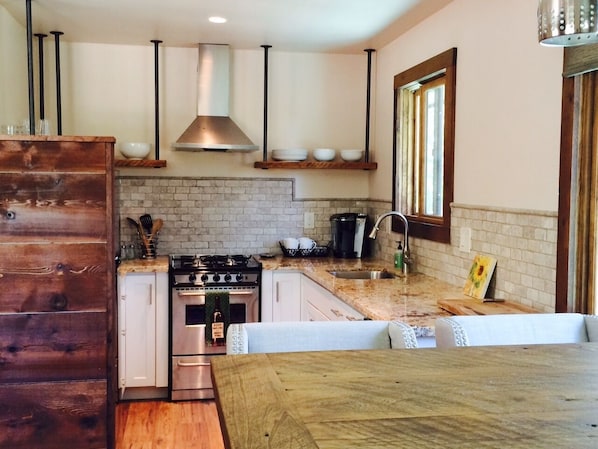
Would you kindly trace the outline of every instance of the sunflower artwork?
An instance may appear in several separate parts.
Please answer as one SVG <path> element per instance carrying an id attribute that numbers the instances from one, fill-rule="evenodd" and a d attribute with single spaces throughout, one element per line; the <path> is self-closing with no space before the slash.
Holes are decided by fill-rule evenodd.
<path id="1" fill-rule="evenodd" d="M 491 256 L 479 255 L 475 255 L 469 274 L 465 283 L 464 292 L 467 295 L 475 298 L 484 300 L 489 284 L 496 266 L 497 260 Z"/>

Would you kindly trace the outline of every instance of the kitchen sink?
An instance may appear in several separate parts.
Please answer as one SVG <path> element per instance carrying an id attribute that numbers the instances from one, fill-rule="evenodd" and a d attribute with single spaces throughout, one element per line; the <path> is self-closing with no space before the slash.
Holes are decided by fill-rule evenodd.
<path id="1" fill-rule="evenodd" d="M 349 271 L 330 271 L 328 272 L 337 278 L 348 279 L 391 279 L 395 277 L 393 273 L 383 270 L 351 270 Z"/>

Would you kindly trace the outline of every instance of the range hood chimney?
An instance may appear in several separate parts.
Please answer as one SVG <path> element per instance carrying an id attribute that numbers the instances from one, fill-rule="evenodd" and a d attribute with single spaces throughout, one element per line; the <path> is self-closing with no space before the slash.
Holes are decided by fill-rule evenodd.
<path id="1" fill-rule="evenodd" d="M 258 150 L 258 146 L 253 143 L 229 116 L 229 99 L 230 81 L 229 72 L 230 58 L 228 45 L 210 44 L 199 44 L 198 80 L 197 117 L 173 145 L 174 150 L 185 151 L 227 151 L 246 152 Z"/>

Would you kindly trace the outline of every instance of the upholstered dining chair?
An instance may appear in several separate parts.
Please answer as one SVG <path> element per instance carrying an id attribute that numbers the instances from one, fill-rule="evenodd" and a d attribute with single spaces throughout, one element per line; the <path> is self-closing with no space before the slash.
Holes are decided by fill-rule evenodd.
<path id="1" fill-rule="evenodd" d="M 335 350 L 381 349 L 396 348 L 417 348 L 417 340 L 412 327 L 402 322 L 391 321 L 363 320 L 365 321 L 313 321 L 291 322 L 269 322 L 234 324 L 230 325 L 227 332 L 227 354 L 286 352 Z"/>
<path id="2" fill-rule="evenodd" d="M 455 316 L 438 318 L 435 323 L 436 347 L 475 346 L 574 343 L 581 342 L 598 341 L 598 316 L 575 313 L 547 313 L 543 314 L 510 314 L 475 316 Z"/>

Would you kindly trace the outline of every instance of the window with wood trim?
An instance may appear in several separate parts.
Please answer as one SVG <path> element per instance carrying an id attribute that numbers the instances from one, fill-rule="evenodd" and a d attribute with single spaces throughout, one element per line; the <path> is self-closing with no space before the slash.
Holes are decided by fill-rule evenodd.
<path id="1" fill-rule="evenodd" d="M 395 76 L 394 80 L 395 98 L 395 135 L 393 149 L 394 168 L 393 173 L 393 197 L 394 209 L 403 212 L 409 220 L 411 236 L 449 243 L 450 239 L 450 204 L 453 199 L 454 133 L 456 70 L 456 49 L 453 48 Z M 402 224 L 399 220 L 393 221 L 393 231 L 402 231 Z"/>

